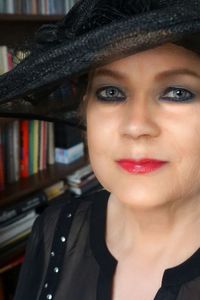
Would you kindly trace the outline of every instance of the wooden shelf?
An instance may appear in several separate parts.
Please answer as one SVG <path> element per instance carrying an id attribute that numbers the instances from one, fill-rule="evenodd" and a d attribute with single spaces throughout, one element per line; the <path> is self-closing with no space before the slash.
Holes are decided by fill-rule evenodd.
<path id="1" fill-rule="evenodd" d="M 42 189 L 66 177 L 70 173 L 82 166 L 87 162 L 87 159 L 84 157 L 69 165 L 57 163 L 49 167 L 45 170 L 41 171 L 35 175 L 24 178 L 17 182 L 12 184 L 7 185 L 4 191 L 0 192 L 0 208 L 6 207 L 21 200 L 21 198 L 25 197 L 32 193 Z"/>
<path id="2" fill-rule="evenodd" d="M 48 22 L 54 22 L 59 20 L 63 18 L 65 16 L 63 15 L 45 15 L 27 14 L 0 14 L 0 23 L 10 22 L 8 23 L 15 22 L 39 22 L 43 23 Z"/>
<path id="3" fill-rule="evenodd" d="M 54 23 L 60 20 L 65 16 L 63 15 L 38 15 L 18 14 L 0 14 L 0 45 L 6 45 L 11 48 L 18 46 L 24 43 L 24 41 L 28 39 L 28 40 L 33 38 L 35 33 L 42 24 L 53 23 Z"/>

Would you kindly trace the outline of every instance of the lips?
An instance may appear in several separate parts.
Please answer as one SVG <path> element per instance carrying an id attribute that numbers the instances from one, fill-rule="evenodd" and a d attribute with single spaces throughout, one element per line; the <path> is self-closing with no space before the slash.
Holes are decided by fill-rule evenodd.
<path id="1" fill-rule="evenodd" d="M 121 159 L 117 161 L 118 165 L 123 169 L 130 173 L 135 174 L 143 174 L 152 172 L 160 168 L 168 162 L 164 161 L 156 160 L 154 159 L 153 159 L 146 158 L 138 160 L 126 159 Z"/>

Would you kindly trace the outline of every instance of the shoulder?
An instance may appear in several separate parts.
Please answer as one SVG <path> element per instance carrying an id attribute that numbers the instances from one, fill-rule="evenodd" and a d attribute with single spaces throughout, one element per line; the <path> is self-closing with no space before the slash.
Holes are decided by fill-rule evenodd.
<path id="1" fill-rule="evenodd" d="M 37 219 L 34 224 L 33 231 L 37 232 L 38 235 L 46 238 L 44 239 L 49 239 L 55 231 L 57 225 L 62 226 L 62 224 L 66 224 L 65 222 L 67 217 L 73 217 L 74 221 L 82 217 L 86 217 L 91 210 L 93 206 L 99 203 L 107 202 L 108 197 L 109 193 L 105 190 L 101 190 L 101 191 L 88 194 L 80 197 L 76 197 L 71 194 L 66 194 L 57 201 L 57 200 L 50 204 L 44 211 Z"/>

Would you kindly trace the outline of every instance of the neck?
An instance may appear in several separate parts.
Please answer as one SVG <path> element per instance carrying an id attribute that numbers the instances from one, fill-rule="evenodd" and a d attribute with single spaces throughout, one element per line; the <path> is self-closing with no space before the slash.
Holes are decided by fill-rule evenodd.
<path id="1" fill-rule="evenodd" d="M 116 250 L 116 258 L 120 256 L 122 252 L 134 257 L 138 252 L 142 256 L 151 257 L 166 256 L 170 256 L 178 251 L 180 260 L 186 258 L 200 247 L 200 208 L 199 199 L 195 199 L 190 201 L 184 202 L 179 201 L 171 203 L 158 207 L 152 207 L 147 209 L 129 206 L 121 202 L 111 194 L 108 205 L 107 234 L 107 240 L 109 245 Z M 182 249 L 182 255 L 180 255 L 180 249 Z"/>

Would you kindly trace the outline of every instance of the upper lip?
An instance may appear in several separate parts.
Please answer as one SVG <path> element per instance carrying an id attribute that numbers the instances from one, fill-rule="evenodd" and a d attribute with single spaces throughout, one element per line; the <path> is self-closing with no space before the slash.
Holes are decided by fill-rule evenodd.
<path id="1" fill-rule="evenodd" d="M 138 159 L 126 158 L 121 158 L 123 159 L 118 159 L 117 162 L 122 162 L 124 161 L 136 164 L 143 164 L 153 162 L 167 162 L 159 159 L 151 158 L 142 158 Z"/>

